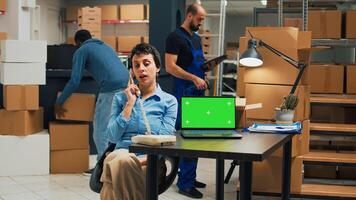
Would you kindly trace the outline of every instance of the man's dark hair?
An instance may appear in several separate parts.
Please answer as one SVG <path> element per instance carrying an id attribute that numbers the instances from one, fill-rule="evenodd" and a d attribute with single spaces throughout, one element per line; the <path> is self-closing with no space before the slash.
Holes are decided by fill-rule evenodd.
<path id="1" fill-rule="evenodd" d="M 194 17 L 198 12 L 198 5 L 200 4 L 194 3 L 192 4 L 191 4 L 187 7 L 186 14 L 187 16 L 190 12 Z"/>
<path id="2" fill-rule="evenodd" d="M 138 44 L 132 49 L 130 57 L 130 67 L 132 67 L 132 59 L 134 55 L 140 55 L 142 54 L 147 55 L 151 54 L 153 57 L 156 67 L 159 68 L 161 67 L 161 60 L 160 55 L 157 49 L 153 46 L 147 43 L 141 43 L 139 44 Z"/>
<path id="3" fill-rule="evenodd" d="M 86 41 L 87 40 L 92 38 L 92 37 L 89 31 L 84 29 L 80 29 L 82 30 L 78 30 L 75 34 L 75 37 L 74 37 L 76 44 L 80 44 Z"/>

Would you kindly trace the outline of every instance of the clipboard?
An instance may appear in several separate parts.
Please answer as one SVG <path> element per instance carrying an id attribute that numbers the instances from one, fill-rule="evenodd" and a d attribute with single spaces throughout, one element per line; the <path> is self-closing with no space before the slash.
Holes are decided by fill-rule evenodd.
<path id="1" fill-rule="evenodd" d="M 221 63 L 222 61 L 227 59 L 227 55 L 222 55 L 217 57 L 216 57 L 205 62 L 205 63 L 201 65 L 200 69 L 205 72 L 211 71 L 214 67 Z"/>

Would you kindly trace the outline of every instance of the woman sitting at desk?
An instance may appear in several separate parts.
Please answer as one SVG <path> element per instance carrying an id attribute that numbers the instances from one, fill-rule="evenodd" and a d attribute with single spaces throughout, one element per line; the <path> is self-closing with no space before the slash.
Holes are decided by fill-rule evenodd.
<path id="1" fill-rule="evenodd" d="M 132 144 L 131 137 L 148 132 L 142 113 L 142 107 L 146 113 L 148 123 L 151 130 L 151 134 L 162 135 L 174 134 L 177 114 L 177 101 L 175 97 L 163 91 L 157 83 L 157 75 L 160 69 L 161 63 L 158 51 L 153 46 L 143 43 L 135 46 L 131 53 L 131 59 L 133 71 L 133 75 L 138 81 L 138 86 L 131 82 L 125 90 L 116 94 L 113 100 L 112 107 L 112 111 L 108 126 L 108 135 L 110 142 L 116 143 L 116 150 L 108 155 L 104 162 L 103 173 L 101 177 L 101 182 L 103 182 L 103 187 L 100 194 L 102 199 L 107 200 L 121 200 L 125 199 L 134 200 L 140 200 L 145 199 L 145 173 L 146 157 L 142 155 L 136 155 L 128 152 L 128 146 Z M 139 106 L 141 101 L 144 106 Z"/>

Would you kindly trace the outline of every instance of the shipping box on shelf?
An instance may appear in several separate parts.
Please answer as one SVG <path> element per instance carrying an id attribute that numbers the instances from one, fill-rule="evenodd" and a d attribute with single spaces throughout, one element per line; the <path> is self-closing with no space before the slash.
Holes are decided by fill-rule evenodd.
<path id="1" fill-rule="evenodd" d="M 310 65 L 310 77 L 314 77 L 310 79 L 310 92 L 313 93 L 343 93 L 344 83 L 344 66 L 342 65 L 326 64 L 314 64 Z"/>
<path id="2" fill-rule="evenodd" d="M 7 38 L 7 33 L 5 32 L 0 32 L 0 40 L 6 40 Z"/>
<path id="3" fill-rule="evenodd" d="M 308 14 L 308 28 L 312 33 L 312 38 L 317 39 L 325 38 L 332 39 L 340 39 L 341 37 L 341 32 L 342 14 L 340 10 L 310 10 Z"/>
<path id="4" fill-rule="evenodd" d="M 48 131 L 44 130 L 44 131 L 34 134 L 26 136 L 20 136 L 0 135 L 0 176 L 13 176 L 44 175 L 49 174 L 49 136 Z"/>
<path id="5" fill-rule="evenodd" d="M 37 85 L 4 85 L 3 88 L 3 103 L 6 110 L 10 110 L 14 111 L 19 110 L 38 110 L 39 108 L 39 86 Z"/>
<path id="6" fill-rule="evenodd" d="M 78 17 L 78 9 L 81 7 L 77 6 L 70 6 L 66 8 L 66 20 L 69 21 L 76 21 Z"/>
<path id="7" fill-rule="evenodd" d="M 101 18 L 102 12 L 101 8 L 97 7 L 90 7 L 86 6 L 88 7 L 82 7 L 78 9 L 78 18 L 85 18 L 90 17 L 97 16 Z"/>
<path id="8" fill-rule="evenodd" d="M 27 111 L 8 111 L 4 109 L 0 109 L 0 135 L 12 135 L 23 136 L 28 135 L 39 132 L 43 130 L 43 109 L 41 108 L 37 110 Z"/>
<path id="9" fill-rule="evenodd" d="M 63 117 L 59 118 L 59 117 L 60 116 L 56 115 L 56 119 L 63 120 L 84 121 L 92 121 L 93 119 L 94 112 L 95 106 L 95 95 L 93 94 L 89 94 L 73 93 L 65 102 L 62 107 L 68 111 L 66 112 L 65 112 Z"/>
<path id="10" fill-rule="evenodd" d="M 145 43 L 149 43 L 149 36 L 143 36 L 143 42 Z"/>
<path id="11" fill-rule="evenodd" d="M 47 43 L 46 41 L 36 40 L 27 40 L 29 41 L 21 40 L 1 40 L 1 48 L 0 61 L 3 62 L 27 62 L 46 63 L 47 61 Z"/>
<path id="12" fill-rule="evenodd" d="M 349 94 L 356 94 L 356 65 L 350 65 L 346 66 L 346 92 Z"/>
<path id="13" fill-rule="evenodd" d="M 102 36 L 102 41 L 112 47 L 114 51 L 117 51 L 117 40 L 116 42 L 117 38 L 114 36 Z"/>
<path id="14" fill-rule="evenodd" d="M 80 173 L 85 171 L 88 170 L 89 166 L 89 150 L 87 149 L 81 149 L 77 150 L 61 150 L 51 151 L 50 154 L 50 172 L 53 173 Z"/>
<path id="15" fill-rule="evenodd" d="M 141 36 L 119 36 L 117 37 L 117 41 L 118 51 L 121 52 L 131 52 L 132 48 L 138 44 L 141 43 Z"/>
<path id="16" fill-rule="evenodd" d="M 335 179 L 337 178 L 337 166 L 333 165 L 330 166 L 326 165 L 309 164 L 305 164 L 304 167 L 304 177 L 307 178 L 312 178 Z"/>
<path id="17" fill-rule="evenodd" d="M 49 126 L 50 138 L 50 149 L 53 150 L 60 150 L 81 149 L 88 149 L 89 145 L 89 126 L 88 124 L 72 123 L 68 123 L 56 121 L 54 122 L 50 122 Z"/>
<path id="18" fill-rule="evenodd" d="M 71 44 L 75 45 L 75 42 L 74 37 L 68 37 L 67 40 L 66 44 L 67 42 L 67 44 Z"/>
<path id="19" fill-rule="evenodd" d="M 355 39 L 356 37 L 356 26 L 355 28 L 354 24 L 356 20 L 356 10 L 350 10 L 346 12 L 346 38 L 353 39 Z"/>
<path id="20" fill-rule="evenodd" d="M 1 84 L 6 85 L 45 85 L 46 83 L 46 69 L 45 62 L 41 63 L 22 63 L 18 62 L 10 63 L 1 63 L 0 61 L 0 80 Z"/>
<path id="21" fill-rule="evenodd" d="M 0 0 L 0 11 L 6 11 L 6 1 L 8 0 Z"/>
<path id="22" fill-rule="evenodd" d="M 101 14 L 102 12 L 101 19 L 104 20 L 118 20 L 118 6 L 116 5 L 103 5 L 98 7 L 101 8 Z"/>
<path id="23" fill-rule="evenodd" d="M 120 5 L 120 9 L 119 14 L 120 15 L 119 19 L 122 20 L 142 20 L 146 19 L 145 16 L 145 8 L 144 4 L 129 4 L 125 5 Z"/>
<path id="24" fill-rule="evenodd" d="M 302 18 L 285 18 L 283 22 L 283 26 L 286 27 L 294 27 L 300 29 L 298 30 L 303 30 L 303 22 Z"/>
<path id="25" fill-rule="evenodd" d="M 91 33 L 94 32 L 101 32 L 101 23 L 84 23 L 82 24 L 78 24 L 78 29 L 85 29 L 91 32 Z"/>
<path id="26" fill-rule="evenodd" d="M 87 16 L 85 17 L 79 17 L 78 19 L 78 23 L 81 24 L 99 24 L 100 26 L 101 22 L 101 16 Z"/>
<path id="27" fill-rule="evenodd" d="M 283 98 L 288 95 L 292 86 L 275 85 L 259 84 L 246 84 L 246 94 L 247 104 L 263 103 L 261 109 L 248 110 L 246 113 L 246 118 L 271 120 L 275 119 L 275 108 L 280 107 L 283 101 Z M 310 106 L 309 97 L 309 86 L 298 86 L 295 93 L 299 98 L 299 102 L 295 110 L 295 114 L 294 121 L 301 121 L 309 119 L 309 110 Z"/>

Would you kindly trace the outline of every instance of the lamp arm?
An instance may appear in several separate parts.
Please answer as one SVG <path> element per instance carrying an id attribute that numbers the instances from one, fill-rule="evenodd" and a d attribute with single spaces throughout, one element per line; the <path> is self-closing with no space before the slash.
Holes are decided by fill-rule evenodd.
<path id="1" fill-rule="evenodd" d="M 307 66 L 305 63 L 300 63 L 298 64 L 299 68 L 299 71 L 296 79 L 289 94 L 294 94 L 295 91 L 300 81 L 300 80 L 302 77 L 304 70 Z"/>
<path id="2" fill-rule="evenodd" d="M 291 64 L 293 66 L 298 69 L 300 69 L 300 65 L 299 67 L 298 62 L 288 56 L 271 46 L 261 40 L 259 40 L 259 45 L 262 46 L 263 46 L 277 55 L 281 57 L 287 62 Z"/>

